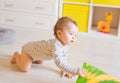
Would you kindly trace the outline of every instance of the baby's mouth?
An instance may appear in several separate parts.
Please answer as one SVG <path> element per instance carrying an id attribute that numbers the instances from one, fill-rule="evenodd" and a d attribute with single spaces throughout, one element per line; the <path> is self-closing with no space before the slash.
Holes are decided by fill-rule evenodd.
<path id="1" fill-rule="evenodd" d="M 75 41 L 71 40 L 70 43 L 71 41 L 71 43 Z"/>

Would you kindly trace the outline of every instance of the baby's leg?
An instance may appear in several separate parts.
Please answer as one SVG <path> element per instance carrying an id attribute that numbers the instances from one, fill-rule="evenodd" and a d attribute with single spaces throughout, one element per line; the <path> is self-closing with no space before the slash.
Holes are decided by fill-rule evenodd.
<path id="1" fill-rule="evenodd" d="M 22 52 L 22 54 L 20 56 L 18 52 L 15 52 L 12 59 L 11 58 L 11 63 L 16 62 L 16 63 L 20 70 L 25 72 L 30 70 L 31 69 L 32 61 L 31 57 L 27 55 L 25 54 L 27 53 Z"/>

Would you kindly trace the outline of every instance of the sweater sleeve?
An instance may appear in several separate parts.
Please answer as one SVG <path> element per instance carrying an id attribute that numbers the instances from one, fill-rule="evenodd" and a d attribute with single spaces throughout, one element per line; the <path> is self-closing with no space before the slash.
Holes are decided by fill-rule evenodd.
<path id="1" fill-rule="evenodd" d="M 65 51 L 60 48 L 58 46 L 55 52 L 54 59 L 55 63 L 60 70 L 70 73 L 73 75 L 76 75 L 78 68 L 76 67 L 71 66 L 69 63 L 68 64 L 66 59 L 67 57 L 66 56 L 67 52 L 62 52 Z"/>

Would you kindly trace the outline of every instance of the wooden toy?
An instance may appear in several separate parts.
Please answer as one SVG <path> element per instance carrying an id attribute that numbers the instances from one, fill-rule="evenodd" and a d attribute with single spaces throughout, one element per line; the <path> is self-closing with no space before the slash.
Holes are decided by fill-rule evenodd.
<path id="1" fill-rule="evenodd" d="M 108 74 L 105 72 L 97 68 L 96 67 L 89 64 L 85 62 L 83 65 L 83 69 L 84 67 L 87 71 L 86 75 L 84 76 L 86 77 L 81 77 L 79 76 L 76 81 L 76 83 L 120 83 L 120 79 L 118 79 L 114 77 L 109 74 Z"/>

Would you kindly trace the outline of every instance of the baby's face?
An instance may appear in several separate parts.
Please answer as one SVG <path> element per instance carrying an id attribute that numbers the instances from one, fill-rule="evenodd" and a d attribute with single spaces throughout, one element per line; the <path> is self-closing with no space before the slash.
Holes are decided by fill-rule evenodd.
<path id="1" fill-rule="evenodd" d="M 75 40 L 77 36 L 78 32 L 78 28 L 75 24 L 71 23 L 69 23 L 69 27 L 65 28 L 61 31 L 61 35 L 60 38 L 59 38 L 63 45 L 68 45 L 74 42 L 75 42 Z"/>

